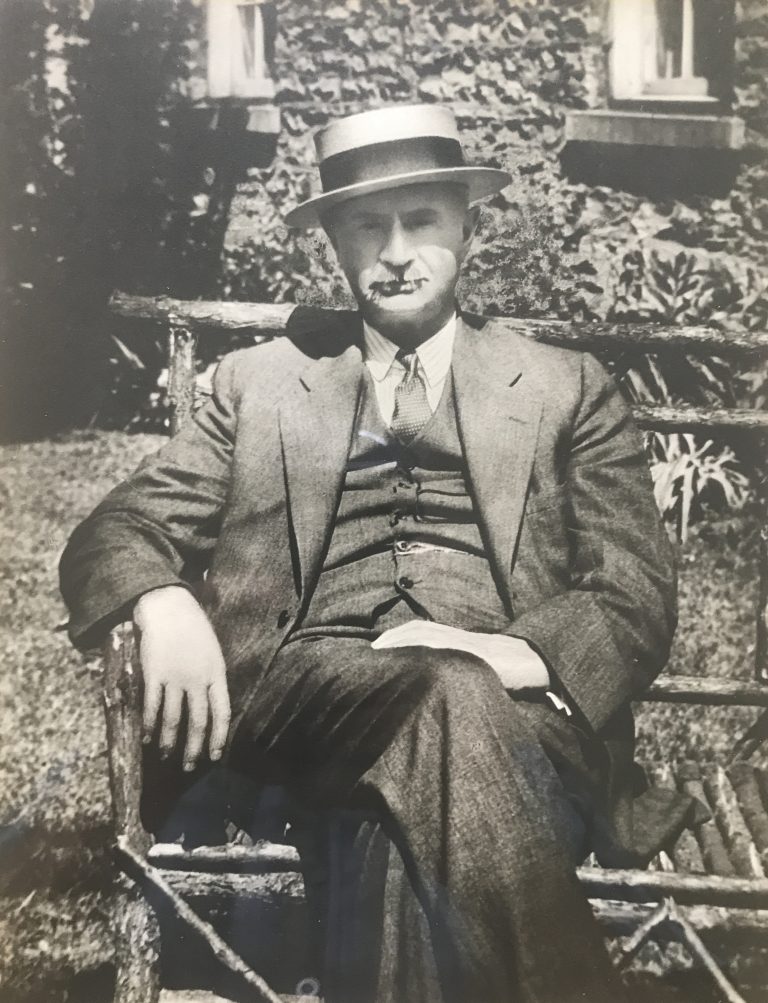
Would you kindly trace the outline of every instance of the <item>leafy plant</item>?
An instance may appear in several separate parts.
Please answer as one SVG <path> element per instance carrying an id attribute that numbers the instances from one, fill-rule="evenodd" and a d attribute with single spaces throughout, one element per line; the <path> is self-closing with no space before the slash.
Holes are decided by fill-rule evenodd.
<path id="1" fill-rule="evenodd" d="M 750 496 L 750 480 L 739 470 L 735 452 L 728 446 L 716 447 L 711 439 L 699 445 L 692 434 L 655 435 L 651 447 L 651 468 L 655 498 L 660 511 L 674 523 L 678 537 L 683 543 L 688 537 L 690 526 L 696 515 L 700 515 L 707 502 L 724 502 L 733 510 L 742 509 Z"/>
<path id="2" fill-rule="evenodd" d="M 167 432 L 169 425 L 166 390 L 168 381 L 166 338 L 157 337 L 143 338 L 140 351 L 129 343 L 129 339 L 113 334 L 111 340 L 113 347 L 111 355 L 112 377 L 109 384 L 109 395 L 102 412 L 97 412 L 94 422 L 106 427 L 123 430 Z"/>
<path id="3" fill-rule="evenodd" d="M 720 326 L 736 322 L 739 327 L 753 328 L 765 322 L 767 302 L 764 287 L 751 269 L 739 276 L 722 265 L 703 260 L 699 254 L 682 250 L 672 257 L 639 249 L 624 254 L 618 276 L 615 300 L 610 315 L 613 320 Z M 750 495 L 748 473 L 751 463 L 747 453 L 738 454 L 732 446 L 688 434 L 667 435 L 653 432 L 649 437 L 656 497 L 660 510 L 675 524 L 679 539 L 686 540 L 691 522 L 698 518 L 707 505 L 724 505 L 737 509 L 743 506 Z M 759 406 L 765 390 L 765 375 L 760 371 L 738 370 L 728 358 L 661 353 L 645 356 L 630 352 L 614 362 L 615 372 L 632 400 L 666 404 L 688 403 L 715 406 Z"/>

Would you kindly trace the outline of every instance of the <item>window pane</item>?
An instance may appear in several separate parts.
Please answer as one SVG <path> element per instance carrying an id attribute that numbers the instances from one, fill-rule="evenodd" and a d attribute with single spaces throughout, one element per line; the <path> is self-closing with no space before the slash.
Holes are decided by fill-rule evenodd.
<path id="1" fill-rule="evenodd" d="M 239 24 L 239 38 L 241 46 L 243 73 L 246 79 L 253 79 L 256 75 L 257 64 L 256 41 L 256 20 L 259 13 L 255 5 L 251 4 L 244 5 L 240 4 L 238 8 Z"/>
<path id="2" fill-rule="evenodd" d="M 656 8 L 657 42 L 656 46 L 657 58 L 656 74 L 658 79 L 670 79 L 681 76 L 681 39 L 682 17 L 682 0 L 656 0 Z"/>
<path id="3" fill-rule="evenodd" d="M 645 97 L 669 101 L 709 101 L 724 90 L 726 85 L 711 86 L 717 68 L 727 62 L 723 56 L 723 46 L 732 47 L 729 19 L 733 0 L 611 0 L 611 16 L 612 44 L 610 55 L 611 88 L 613 98 L 621 100 Z"/>
<path id="4" fill-rule="evenodd" d="M 654 57 L 651 72 L 647 73 L 644 88 L 645 93 L 671 97 L 676 96 L 705 97 L 708 91 L 706 78 L 696 75 L 697 62 L 702 62 L 695 51 L 701 35 L 697 30 L 703 0 L 653 0 L 655 30 L 651 44 Z"/>

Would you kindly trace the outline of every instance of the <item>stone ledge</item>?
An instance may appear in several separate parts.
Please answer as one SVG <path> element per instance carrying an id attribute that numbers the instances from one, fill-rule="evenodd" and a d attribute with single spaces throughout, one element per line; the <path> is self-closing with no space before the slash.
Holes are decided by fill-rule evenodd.
<path id="1" fill-rule="evenodd" d="M 613 144 L 631 146 L 734 150 L 742 149 L 744 141 L 744 122 L 740 117 L 728 116 L 635 112 L 614 109 L 595 109 L 582 111 L 571 111 L 566 114 L 565 142 Z"/>

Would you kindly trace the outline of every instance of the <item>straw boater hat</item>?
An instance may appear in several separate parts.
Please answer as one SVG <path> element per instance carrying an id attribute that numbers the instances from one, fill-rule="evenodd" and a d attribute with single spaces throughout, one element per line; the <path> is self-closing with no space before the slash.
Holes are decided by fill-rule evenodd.
<path id="1" fill-rule="evenodd" d="M 400 105 L 361 113 L 334 121 L 316 134 L 315 140 L 323 193 L 305 201 L 286 215 L 288 226 L 308 228 L 321 226 L 321 216 L 333 206 L 358 196 L 407 185 L 439 181 L 461 183 L 468 188 L 470 202 L 495 194 L 511 182 L 511 176 L 506 171 L 484 167 L 468 166 L 465 162 L 454 114 L 448 108 L 430 104 L 408 106 Z"/>

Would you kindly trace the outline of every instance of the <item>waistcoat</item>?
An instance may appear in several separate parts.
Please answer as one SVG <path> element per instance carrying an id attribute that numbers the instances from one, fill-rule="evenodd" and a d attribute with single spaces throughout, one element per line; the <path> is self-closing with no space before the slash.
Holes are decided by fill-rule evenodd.
<path id="1" fill-rule="evenodd" d="M 509 623 L 488 562 L 471 491 L 457 424 L 452 381 L 449 374 L 438 408 L 422 431 L 407 447 L 400 443 L 386 425 L 379 410 L 372 378 L 366 368 L 340 502 L 319 581 L 297 634 L 335 633 L 372 635 L 417 617 L 474 630 L 497 631 Z"/>

